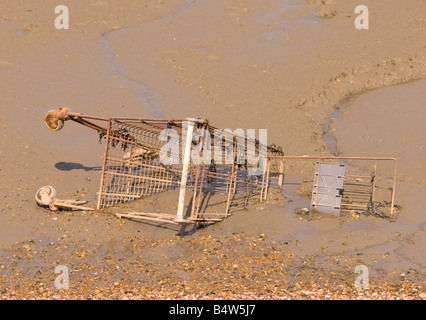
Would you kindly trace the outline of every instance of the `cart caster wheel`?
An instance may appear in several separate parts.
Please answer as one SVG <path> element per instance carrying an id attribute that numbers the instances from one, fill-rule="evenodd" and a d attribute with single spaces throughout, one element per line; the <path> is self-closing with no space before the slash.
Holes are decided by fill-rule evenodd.
<path id="1" fill-rule="evenodd" d="M 38 205 L 39 204 L 41 206 L 45 206 L 49 205 L 51 199 L 56 197 L 57 193 L 55 188 L 52 186 L 42 186 L 37 192 L 35 196 L 35 199 Z M 48 198 L 49 200 L 48 204 L 47 202 L 46 204 Z"/>
<path id="2" fill-rule="evenodd" d="M 64 121 L 66 113 L 71 110 L 67 107 L 63 108 L 60 108 L 56 110 L 50 110 L 46 113 L 45 118 L 45 123 L 48 128 L 53 131 L 58 131 L 62 129 L 64 125 Z"/>

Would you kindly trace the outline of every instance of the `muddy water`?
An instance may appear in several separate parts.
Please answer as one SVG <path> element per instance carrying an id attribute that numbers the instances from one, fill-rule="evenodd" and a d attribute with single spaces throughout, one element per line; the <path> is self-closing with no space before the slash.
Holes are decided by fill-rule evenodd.
<path id="1" fill-rule="evenodd" d="M 294 30 L 299 24 L 308 23 L 317 24 L 326 20 L 315 16 L 315 12 L 311 10 L 307 12 L 304 4 L 295 1 L 287 0 L 284 1 L 279 1 L 276 9 L 258 17 L 258 21 L 259 21 L 272 27 L 272 30 L 267 31 L 263 34 L 267 41 L 272 41 L 284 34 L 285 30 Z M 295 17 L 294 12 L 298 12 Z"/>
<path id="2" fill-rule="evenodd" d="M 168 55 L 184 50 L 191 54 L 201 55 L 213 60 L 217 59 L 215 46 L 210 44 L 218 41 L 216 31 L 210 27 L 208 20 L 199 26 L 185 24 L 185 15 L 192 10 L 197 10 L 198 14 L 206 14 L 202 6 L 206 6 L 208 11 L 209 5 L 200 0 L 188 0 L 185 4 L 173 12 L 160 17 L 146 24 L 111 30 L 104 34 L 99 42 L 103 52 L 103 60 L 107 69 L 114 75 L 118 77 L 121 85 L 131 87 L 133 91 L 137 92 L 138 102 L 152 117 L 182 117 L 182 112 L 187 116 L 195 116 L 185 112 L 204 106 L 203 113 L 194 115 L 203 118 L 209 116 L 209 102 L 199 97 L 191 90 L 179 84 L 180 79 L 170 74 L 170 70 L 163 69 L 158 61 L 168 65 L 172 64 L 174 69 L 183 70 L 185 66 L 179 65 L 174 59 L 168 60 Z M 267 29 L 254 45 L 258 48 L 268 48 L 281 41 L 286 31 L 294 36 L 298 35 L 299 27 L 305 24 L 316 24 L 326 21 L 315 16 L 315 12 L 307 9 L 306 4 L 299 0 L 276 1 L 276 8 L 263 15 L 256 16 L 251 18 L 251 23 L 258 26 L 259 30 Z M 225 18 L 228 14 L 227 7 L 221 8 Z M 159 30 L 157 35 L 148 31 L 155 29 Z M 184 38 L 177 38 L 177 34 L 184 33 Z M 228 35 L 219 35 L 225 39 Z"/>
<path id="3" fill-rule="evenodd" d="M 116 62 L 117 53 L 111 47 L 109 39 L 112 35 L 117 38 L 121 37 L 120 35 L 128 32 L 132 32 L 138 28 L 148 28 L 152 25 L 164 19 L 171 18 L 175 18 L 184 12 L 188 10 L 200 0 L 187 0 L 186 4 L 176 9 L 176 11 L 164 15 L 147 24 L 140 26 L 132 26 L 119 29 L 115 29 L 105 32 L 98 42 L 103 52 L 102 59 L 106 67 L 115 77 L 116 75 L 121 86 L 128 86 L 134 90 L 137 94 L 138 100 L 137 102 L 150 113 L 150 117 L 164 118 L 166 115 L 162 109 L 161 111 L 161 94 L 153 89 L 148 84 L 133 78 L 129 77 L 124 69 L 120 64 Z"/>
<path id="4" fill-rule="evenodd" d="M 424 127 L 424 120 L 426 116 L 426 79 L 415 82 L 381 89 L 369 92 L 350 102 L 344 108 L 340 107 L 340 115 L 332 123 L 330 127 L 331 134 L 337 143 L 336 148 L 338 152 L 347 155 L 396 157 L 398 161 L 398 177 L 402 180 L 418 183 L 426 187 L 426 162 L 426 131 Z"/>
<path id="5" fill-rule="evenodd" d="M 341 110 L 347 106 L 347 102 L 336 107 L 335 109 L 328 118 L 324 125 L 323 126 L 323 131 L 324 133 L 323 138 L 328 150 L 329 151 L 331 155 L 339 156 L 336 145 L 336 138 L 332 135 L 330 131 L 330 127 L 334 120 L 340 116 Z"/>
<path id="6" fill-rule="evenodd" d="M 152 89 L 146 84 L 137 80 L 129 78 L 121 66 L 114 62 L 116 55 L 110 47 L 108 39 L 111 33 L 117 33 L 125 31 L 127 28 L 117 30 L 113 30 L 105 33 L 99 41 L 99 44 L 102 49 L 103 55 L 103 61 L 106 67 L 111 73 L 112 75 L 117 76 L 120 86 L 132 88 L 137 94 L 137 103 L 141 105 L 146 109 L 147 109 L 151 116 L 161 118 L 165 115 L 159 110 L 159 101 L 161 97 L 159 93 Z"/>
<path id="7" fill-rule="evenodd" d="M 330 117 L 328 123 L 330 127 L 325 126 L 326 141 L 331 151 L 340 155 L 361 156 L 378 156 L 397 157 L 398 163 L 396 194 L 396 203 L 403 207 L 392 226 L 377 229 L 370 225 L 364 227 L 371 230 L 378 236 L 388 234 L 398 234 L 402 242 L 394 241 L 378 243 L 366 247 L 367 251 L 377 255 L 385 252 L 392 252 L 396 258 L 393 262 L 382 261 L 379 265 L 385 268 L 406 268 L 409 264 L 413 267 L 423 269 L 426 264 L 426 252 L 420 248 L 426 239 L 426 201 L 424 197 L 426 190 L 426 167 L 425 163 L 426 155 L 426 131 L 424 127 L 424 120 L 426 116 L 426 79 L 415 82 L 384 88 L 369 92 L 358 97 L 339 107 Z M 350 224 L 344 228 L 351 228 Z"/>

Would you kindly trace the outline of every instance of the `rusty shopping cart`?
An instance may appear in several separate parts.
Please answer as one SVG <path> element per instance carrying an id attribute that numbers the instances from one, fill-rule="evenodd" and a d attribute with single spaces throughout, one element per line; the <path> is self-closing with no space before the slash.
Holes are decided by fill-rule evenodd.
<path id="1" fill-rule="evenodd" d="M 129 212 L 115 214 L 120 217 L 185 225 L 198 222 L 214 223 L 222 220 L 236 210 L 246 208 L 250 203 L 265 200 L 269 177 L 267 162 L 267 157 L 284 155 L 282 149 L 273 145 L 267 145 L 240 131 L 222 130 L 212 126 L 207 120 L 197 119 L 158 119 L 117 117 L 113 118 L 105 118 L 70 112 L 67 107 L 47 112 L 45 122 L 50 130 L 57 131 L 63 127 L 65 121 L 72 120 L 97 131 L 102 139 L 106 140 L 96 209 L 100 210 L 122 203 L 133 201 L 168 190 L 178 190 L 177 209 L 176 213 L 156 212 Z M 256 154 L 258 161 L 247 161 Z"/>

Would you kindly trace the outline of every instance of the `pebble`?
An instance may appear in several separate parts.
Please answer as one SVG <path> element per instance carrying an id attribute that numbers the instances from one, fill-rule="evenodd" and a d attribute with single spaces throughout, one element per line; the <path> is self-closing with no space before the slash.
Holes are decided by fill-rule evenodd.
<path id="1" fill-rule="evenodd" d="M 0 266 L 11 266 L 19 264 L 19 268 L 2 268 L 2 284 L 4 289 L 0 294 L 0 299 L 119 299 L 123 300 L 144 299 L 224 299 L 228 300 L 295 299 L 426 299 L 426 295 L 423 291 L 421 277 L 414 274 L 402 282 L 394 282 L 392 277 L 385 281 L 383 275 L 370 277 L 369 289 L 359 292 L 354 289 L 354 279 L 353 266 L 359 263 L 359 257 L 349 258 L 342 256 L 338 258 L 341 263 L 339 270 L 328 270 L 315 265 L 315 255 L 300 257 L 287 251 L 287 246 L 267 240 L 265 234 L 252 235 L 235 232 L 231 235 L 219 236 L 200 236 L 189 238 L 160 239 L 155 241 L 156 259 L 153 252 L 146 256 L 147 249 L 151 249 L 152 240 L 144 237 L 132 237 L 135 247 L 127 248 L 118 255 L 111 256 L 104 251 L 105 247 L 100 241 L 95 247 L 85 240 L 79 240 L 69 237 L 58 243 L 51 241 L 47 243 L 57 246 L 40 249 L 44 261 L 54 261 L 69 268 L 70 272 L 69 290 L 55 290 L 52 280 L 57 276 L 49 266 L 30 277 L 26 276 L 37 261 L 34 257 L 38 244 L 31 244 L 32 250 L 22 250 L 23 246 L 31 247 L 21 242 L 8 249 L 8 254 L 0 257 Z M 169 254 L 172 247 L 192 248 L 196 243 L 200 248 L 174 258 Z M 157 260 L 161 254 L 166 260 Z M 383 284 L 375 284 L 376 278 Z M 27 270 L 24 261 L 29 261 Z"/>
<path id="2" fill-rule="evenodd" d="M 309 209 L 307 208 L 302 208 L 298 210 L 297 209 L 296 214 L 309 214 Z"/>

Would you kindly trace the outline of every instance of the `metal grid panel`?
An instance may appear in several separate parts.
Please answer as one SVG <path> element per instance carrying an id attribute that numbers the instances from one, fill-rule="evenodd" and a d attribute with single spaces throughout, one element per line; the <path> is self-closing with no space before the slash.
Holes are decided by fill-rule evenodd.
<path id="1" fill-rule="evenodd" d="M 326 163 L 321 163 L 318 161 L 315 165 L 315 173 L 314 177 L 311 201 L 311 210 L 314 208 L 319 211 L 327 212 L 340 215 L 343 187 L 346 166 L 342 164 Z"/>
<path id="2" fill-rule="evenodd" d="M 106 150 L 101 182 L 101 187 L 99 196 L 98 209 L 108 207 L 121 202 L 131 201 L 149 195 L 179 186 L 180 176 L 180 171 L 178 166 L 172 167 L 166 167 L 159 160 L 158 154 L 162 144 L 159 135 L 164 124 L 148 124 L 138 123 L 137 125 L 123 122 L 112 119 L 108 128 L 106 146 Z"/>
<path id="3" fill-rule="evenodd" d="M 333 163 L 346 165 L 344 175 L 343 189 L 341 193 L 341 208 L 340 212 L 350 213 L 357 212 L 357 213 L 372 214 L 382 217 L 387 215 L 383 212 L 379 211 L 378 208 L 387 209 L 390 213 L 390 217 L 394 216 L 397 161 L 395 158 L 381 157 L 348 157 L 322 156 L 307 156 L 270 156 L 268 159 L 268 169 L 271 165 L 271 175 L 278 175 L 278 186 L 281 190 L 284 184 L 285 170 L 285 162 L 296 160 L 299 164 L 308 165 L 307 161 L 315 160 L 323 165 L 325 160 Z M 305 185 L 305 181 L 303 181 L 297 185 Z M 312 200 L 312 195 L 309 193 L 309 199 Z M 379 191 L 379 198 L 375 195 Z M 377 185 L 379 178 L 380 186 Z M 322 168 L 320 172 L 325 172 Z M 339 187 L 342 182 L 338 182 Z M 278 161 L 279 165 L 275 165 Z"/>
<path id="4" fill-rule="evenodd" d="M 159 137 L 166 128 L 175 130 L 178 134 L 174 138 L 180 147 L 185 142 L 186 128 L 184 123 L 172 120 L 162 121 L 135 119 L 118 120 L 111 118 L 106 133 L 106 145 L 98 203 L 98 209 L 109 207 L 119 203 L 136 200 L 142 197 L 174 188 L 181 187 L 181 180 L 184 173 L 184 165 L 181 161 L 177 164 L 164 165 L 160 160 L 162 153 L 161 149 L 166 143 L 170 143 L 170 139 L 163 139 Z M 211 159 L 210 164 L 202 163 L 198 164 L 190 163 L 188 171 L 186 185 L 192 190 L 189 219 L 191 223 L 197 221 L 218 221 L 226 217 L 233 211 L 245 208 L 250 204 L 256 201 L 261 201 L 265 196 L 268 183 L 267 171 L 257 175 L 249 175 L 249 168 L 254 167 L 247 162 L 239 162 L 241 158 L 247 159 L 247 151 L 250 146 L 258 154 L 262 145 L 256 140 L 250 140 L 231 132 L 222 132 L 220 149 L 217 148 L 217 142 L 213 139 L 207 139 L 207 135 L 213 136 L 216 128 L 205 123 L 199 123 L 197 128 L 204 130 L 197 141 L 190 143 L 193 151 L 198 145 L 200 157 L 208 148 L 212 159 L 219 160 L 220 165 Z M 150 213 L 139 212 L 128 215 L 120 214 L 127 217 L 170 222 L 175 215 L 166 213 L 158 215 Z M 284 154 L 278 148 L 265 146 L 268 154 Z M 184 147 L 175 150 L 180 160 L 182 160 Z M 221 156 L 215 153 L 219 151 Z"/>

